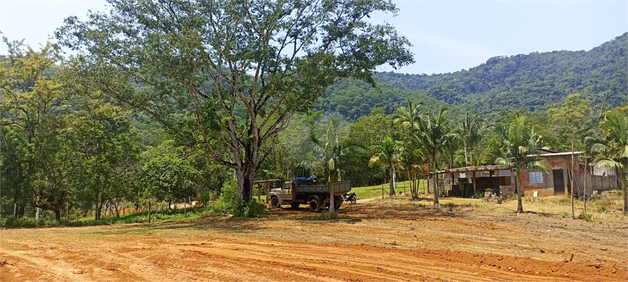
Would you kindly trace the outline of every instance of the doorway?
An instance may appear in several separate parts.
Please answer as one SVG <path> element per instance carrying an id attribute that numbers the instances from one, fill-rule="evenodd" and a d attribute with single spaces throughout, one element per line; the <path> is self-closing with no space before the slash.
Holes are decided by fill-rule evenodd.
<path id="1" fill-rule="evenodd" d="M 564 175 L 562 168 L 561 170 L 552 170 L 554 187 L 554 191 L 555 195 L 563 195 L 565 194 Z"/>

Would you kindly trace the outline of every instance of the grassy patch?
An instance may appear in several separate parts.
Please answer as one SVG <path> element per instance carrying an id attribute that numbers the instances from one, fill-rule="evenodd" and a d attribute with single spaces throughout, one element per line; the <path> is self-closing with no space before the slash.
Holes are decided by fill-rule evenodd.
<path id="1" fill-rule="evenodd" d="M 389 183 L 384 183 L 386 184 L 380 185 L 360 187 L 355 187 L 350 191 L 355 192 L 358 200 L 371 198 L 382 197 L 382 186 L 385 192 L 383 197 L 388 197 L 389 187 Z M 403 193 L 404 189 L 406 193 L 410 193 L 410 185 L 411 185 L 410 181 L 405 181 L 401 182 L 397 182 L 397 186 L 396 193 Z M 419 183 L 419 191 L 424 193 L 427 186 L 426 182 L 423 178 Z"/>
<path id="2" fill-rule="evenodd" d="M 347 216 L 340 216 L 337 214 L 331 215 L 328 213 L 325 212 L 320 214 L 312 216 L 306 216 L 299 219 L 304 220 L 308 220 L 312 221 L 319 220 L 351 220 L 351 217 Z"/>

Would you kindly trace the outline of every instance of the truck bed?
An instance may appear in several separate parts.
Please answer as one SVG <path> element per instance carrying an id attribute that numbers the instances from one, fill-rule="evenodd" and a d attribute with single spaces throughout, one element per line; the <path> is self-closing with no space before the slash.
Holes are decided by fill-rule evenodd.
<path id="1" fill-rule="evenodd" d="M 327 182 L 307 183 L 294 183 L 295 192 L 300 193 L 329 193 L 329 186 Z M 333 182 L 334 190 L 334 195 L 342 195 L 350 191 L 351 189 L 350 181 L 343 181 L 339 182 Z"/>

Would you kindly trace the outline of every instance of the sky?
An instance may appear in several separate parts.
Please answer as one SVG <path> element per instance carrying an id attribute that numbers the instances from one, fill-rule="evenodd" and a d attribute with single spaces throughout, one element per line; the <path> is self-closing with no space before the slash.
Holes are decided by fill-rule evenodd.
<path id="1" fill-rule="evenodd" d="M 478 66 L 492 57 L 562 50 L 589 50 L 628 31 L 628 0 L 551 0 L 503 1 L 451 0 L 440 1 L 432 0 L 393 0 L 399 9 L 398 15 L 376 14 L 370 19 L 374 22 L 388 21 L 413 44 L 410 50 L 414 53 L 416 63 L 402 68 L 395 72 L 417 74 L 429 74 L 453 72 Z M 10 40 L 22 40 L 35 49 L 44 44 L 63 23 L 63 19 L 72 15 L 84 18 L 89 11 L 106 11 L 105 0 L 0 0 L 0 32 Z M 6 46 L 2 43 L 0 54 L 7 54 Z M 378 71 L 388 71 L 393 69 L 382 67 Z"/>

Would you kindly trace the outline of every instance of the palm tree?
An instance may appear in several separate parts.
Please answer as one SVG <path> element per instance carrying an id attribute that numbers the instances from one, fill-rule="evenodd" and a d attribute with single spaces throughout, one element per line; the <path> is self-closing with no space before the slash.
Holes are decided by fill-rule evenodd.
<path id="1" fill-rule="evenodd" d="M 424 152 L 427 160 L 430 165 L 430 170 L 433 171 L 434 179 L 434 203 L 436 207 L 439 207 L 437 186 L 437 163 L 439 158 L 443 153 L 456 138 L 457 134 L 453 133 L 451 127 L 449 126 L 445 117 L 446 110 L 442 107 L 437 114 L 438 115 L 426 114 L 416 121 L 417 131 L 414 137 Z"/>
<path id="2" fill-rule="evenodd" d="M 482 138 L 482 133 L 484 129 L 481 118 L 476 114 L 473 119 L 471 119 L 469 113 L 467 113 L 463 122 L 462 129 L 462 140 L 464 148 L 465 158 L 465 166 L 469 162 L 468 153 L 469 149 L 473 148 Z M 471 158 L 471 162 L 473 162 L 473 158 Z"/>
<path id="3" fill-rule="evenodd" d="M 403 145 L 401 146 L 399 155 L 400 157 L 399 170 L 406 172 L 408 178 L 411 182 L 411 191 L 412 199 L 418 199 L 418 190 L 416 180 L 416 176 L 424 176 L 425 166 L 422 165 L 425 163 L 424 159 L 424 155 L 421 149 L 412 149 L 416 147 L 410 142 L 403 142 Z"/>
<path id="4" fill-rule="evenodd" d="M 592 137 L 585 138 L 585 142 L 590 146 L 590 151 L 595 154 L 595 167 L 613 167 L 620 171 L 620 177 L 622 185 L 623 203 L 623 211 L 628 214 L 628 205 L 627 182 L 626 178 L 628 157 L 628 108 L 617 108 L 612 111 L 606 111 L 604 121 L 600 122 L 600 127 L 603 133 L 603 139 L 596 139 Z"/>
<path id="5" fill-rule="evenodd" d="M 411 191 L 413 199 L 418 198 L 418 190 L 414 179 L 418 173 L 423 174 L 424 168 L 424 160 L 423 151 L 420 149 L 414 149 L 418 147 L 413 142 L 408 141 L 403 143 L 400 152 L 400 169 L 405 171 L 408 175 L 408 178 L 412 180 Z M 421 117 L 419 113 L 419 109 L 422 103 L 413 103 L 408 97 L 407 102 L 407 107 L 398 108 L 393 116 L 393 124 L 402 130 L 408 133 L 408 137 L 412 140 L 416 139 L 412 137 L 417 134 L 419 121 Z"/>
<path id="6" fill-rule="evenodd" d="M 357 154 L 364 153 L 365 149 L 355 146 L 349 146 L 343 147 L 339 141 L 339 134 L 337 126 L 331 120 L 326 133 L 322 139 L 317 138 L 314 132 L 312 122 L 309 139 L 301 145 L 303 150 L 312 154 L 313 158 L 309 160 L 302 161 L 300 165 L 310 167 L 324 167 L 330 187 L 330 204 L 329 211 L 330 215 L 334 215 L 336 210 L 342 203 L 342 197 L 339 198 L 340 201 L 338 205 L 334 196 L 333 174 L 337 172 L 339 181 L 341 178 L 341 165 L 351 165 L 350 159 Z"/>
<path id="7" fill-rule="evenodd" d="M 422 104 L 420 103 L 415 104 L 408 98 L 407 102 L 409 106 L 405 107 L 398 108 L 393 116 L 393 123 L 398 127 L 403 130 L 407 130 L 407 131 L 411 136 L 416 129 L 417 129 L 416 125 L 419 119 L 420 119 L 419 108 Z"/>
<path id="8" fill-rule="evenodd" d="M 395 166 L 399 161 L 399 147 L 397 143 L 391 137 L 387 137 L 383 140 L 381 145 L 377 145 L 372 148 L 372 150 L 374 153 L 369 162 L 369 165 L 381 165 L 385 167 L 389 168 L 390 176 L 390 194 L 391 196 L 395 194 L 393 179 L 393 175 L 395 174 Z"/>
<path id="9" fill-rule="evenodd" d="M 514 121 L 506 128 L 502 125 L 498 125 L 496 129 L 499 137 L 501 157 L 496 158 L 497 164 L 506 164 L 515 166 L 516 170 L 516 181 L 518 189 L 518 202 L 517 213 L 523 213 L 521 178 L 520 176 L 522 169 L 540 169 L 547 170 L 548 166 L 544 159 L 540 158 L 538 154 L 541 147 L 541 142 L 542 136 L 533 130 L 535 128 L 528 128 L 525 123 L 525 117 L 516 114 Z"/>

